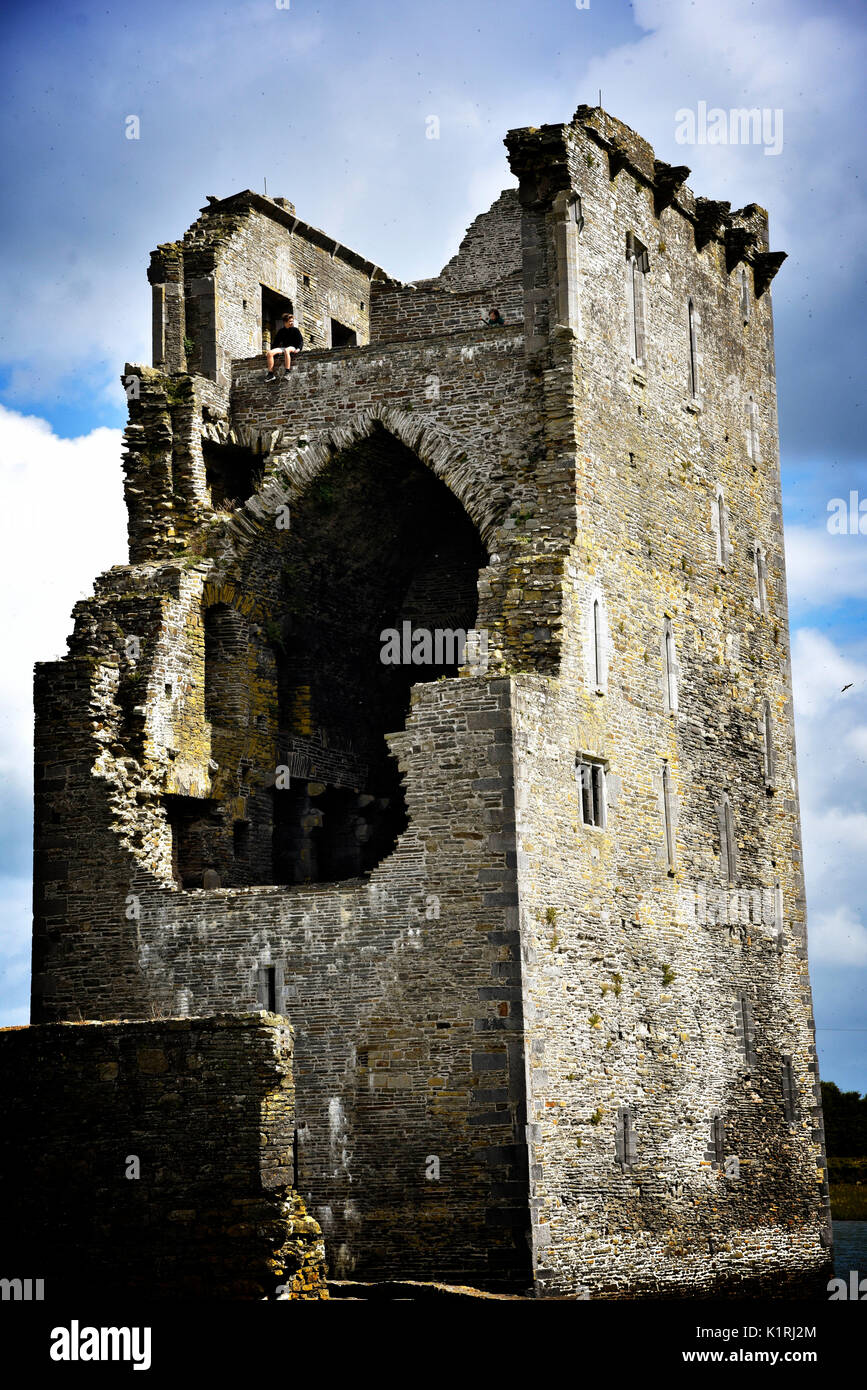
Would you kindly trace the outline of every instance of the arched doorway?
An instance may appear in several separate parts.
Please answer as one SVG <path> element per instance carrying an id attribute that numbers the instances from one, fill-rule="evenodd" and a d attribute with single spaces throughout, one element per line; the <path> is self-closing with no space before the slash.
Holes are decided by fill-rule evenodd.
<path id="1" fill-rule="evenodd" d="M 384 736 L 404 727 L 413 684 L 457 675 L 463 651 L 459 635 L 473 628 L 476 619 L 478 573 L 488 558 L 477 530 L 454 495 L 414 453 L 380 426 L 370 436 L 339 455 L 316 477 L 292 511 L 292 526 L 281 577 L 281 640 L 286 655 L 281 664 L 280 731 L 289 766 L 298 768 L 290 788 L 275 791 L 274 869 L 277 882 L 333 880 L 367 873 L 391 851 L 407 820 L 398 767 Z M 312 776 L 305 775 L 305 754 Z"/>
<path id="2" fill-rule="evenodd" d="M 476 623 L 478 573 L 488 560 L 480 534 L 451 490 L 406 446 L 379 425 L 370 435 L 337 455 L 317 475 L 291 508 L 291 529 L 265 532 L 248 551 L 239 588 L 269 618 L 250 622 L 231 604 L 217 603 L 204 610 L 204 713 L 211 728 L 212 792 L 207 804 L 193 797 L 166 797 L 173 842 L 175 881 L 185 888 L 326 882 L 364 876 L 392 852 L 408 821 L 399 769 L 385 737 L 404 728 L 414 684 L 457 676 L 465 657 L 465 635 Z"/>

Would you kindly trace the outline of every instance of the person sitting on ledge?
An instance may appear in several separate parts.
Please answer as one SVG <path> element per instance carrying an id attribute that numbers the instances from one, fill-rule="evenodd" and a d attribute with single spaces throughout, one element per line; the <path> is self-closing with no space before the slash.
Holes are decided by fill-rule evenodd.
<path id="1" fill-rule="evenodd" d="M 284 358 L 285 373 L 288 375 L 292 368 L 292 358 L 303 349 L 303 336 L 299 330 L 294 324 L 294 316 L 290 313 L 283 313 L 282 318 L 283 326 L 276 334 L 272 344 L 266 351 L 267 372 L 265 379 L 270 382 L 276 382 L 278 378 L 274 372 L 275 350 L 282 350 Z"/>
<path id="2" fill-rule="evenodd" d="M 496 327 L 505 326 L 505 322 L 500 313 L 499 308 L 489 308 L 488 317 L 483 319 L 485 327 Z"/>

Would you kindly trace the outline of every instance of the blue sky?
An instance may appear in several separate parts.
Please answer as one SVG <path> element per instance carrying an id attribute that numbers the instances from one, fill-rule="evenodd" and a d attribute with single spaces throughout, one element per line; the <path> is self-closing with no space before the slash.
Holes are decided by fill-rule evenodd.
<path id="1" fill-rule="evenodd" d="M 454 252 L 470 220 L 511 182 L 502 141 L 508 128 L 567 120 L 580 102 L 602 103 L 653 143 L 659 158 L 690 165 L 696 193 L 769 208 L 773 248 L 790 252 L 773 289 L 799 751 L 813 978 L 823 1076 L 867 1092 L 867 638 L 867 536 L 831 536 L 826 527 L 828 501 L 867 488 L 864 439 L 865 189 L 862 130 L 867 49 L 867 10 L 852 0 L 815 5 L 793 0 L 593 0 L 582 10 L 571 0 L 449 0 L 428 4 L 254 0 L 229 6 L 189 0 L 135 6 L 35 1 L 2 14 L 0 146 L 6 202 L 0 232 L 3 278 L 0 324 L 0 535 L 8 571 L 2 599 L 6 652 L 0 679 L 0 901 L 0 1023 L 26 1021 L 29 957 L 30 783 L 30 671 L 33 661 L 62 654 L 72 606 L 102 569 L 127 559 L 118 449 L 125 405 L 118 379 L 125 361 L 149 361 L 150 296 L 144 273 L 152 247 L 182 235 L 206 198 L 252 187 L 291 198 L 300 213 L 401 278 L 435 274 Z M 681 145 L 675 141 L 677 111 L 755 106 L 784 112 L 783 149 L 769 156 L 761 146 Z M 440 139 L 424 138 L 429 115 L 440 119 Z M 130 115 L 140 119 L 140 139 L 124 138 Z"/>

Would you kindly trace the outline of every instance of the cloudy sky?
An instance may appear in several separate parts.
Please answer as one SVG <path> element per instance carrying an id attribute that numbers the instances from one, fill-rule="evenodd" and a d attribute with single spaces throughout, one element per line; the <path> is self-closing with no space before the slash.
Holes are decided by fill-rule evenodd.
<path id="1" fill-rule="evenodd" d="M 150 297 L 144 274 L 151 248 L 182 235 L 209 193 L 222 197 L 247 186 L 291 198 L 300 213 L 401 278 L 435 274 L 454 252 L 469 221 L 512 182 L 501 141 L 508 128 L 567 120 L 580 102 L 597 102 L 645 135 L 662 159 L 690 165 L 693 191 L 740 205 L 757 200 L 771 213 L 772 247 L 790 254 L 774 285 L 781 437 L 812 968 L 822 1074 L 845 1088 L 867 1091 L 867 636 L 867 536 L 828 533 L 828 503 L 856 491 L 867 501 L 864 439 L 865 187 L 862 126 L 867 48 L 867 13 L 861 0 L 589 0 L 439 0 L 251 0 L 226 6 L 203 0 L 152 0 L 145 6 L 12 0 L 2 15 L 3 284 L 0 318 L 0 444 L 4 659 L 0 667 L 0 833 L 0 1023 L 26 1022 L 29 963 L 31 663 L 63 654 L 71 607 L 102 569 L 127 559 L 118 448 L 125 407 L 118 379 L 125 361 L 149 362 Z M 782 113 L 783 148 L 775 154 L 758 145 L 678 144 L 678 110 L 749 106 Z M 439 140 L 425 138 L 431 115 L 439 118 Z M 139 139 L 126 139 L 130 116 L 138 117 Z"/>

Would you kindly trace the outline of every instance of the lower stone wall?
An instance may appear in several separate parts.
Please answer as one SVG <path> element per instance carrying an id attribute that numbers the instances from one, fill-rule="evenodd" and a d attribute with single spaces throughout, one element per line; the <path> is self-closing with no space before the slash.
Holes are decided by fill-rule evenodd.
<path id="1" fill-rule="evenodd" d="M 612 683 L 604 699 L 583 694 L 577 668 L 571 680 L 556 682 L 529 675 L 515 677 L 514 726 L 515 794 L 527 1071 L 528 1138 L 535 1288 L 541 1298 L 587 1292 L 590 1298 L 796 1297 L 827 1282 L 830 1261 L 817 1107 L 810 1066 L 812 1031 L 805 961 L 791 921 L 717 919 L 695 906 L 712 867 L 699 857 L 702 840 L 699 816 L 683 813 L 678 823 L 679 869 L 670 875 L 663 860 L 664 826 L 652 779 L 656 712 L 635 698 L 635 678 L 626 701 Z M 607 760 L 605 827 L 584 823 L 575 757 L 587 753 Z M 743 850 L 739 898 L 762 904 L 775 897 Z M 790 1096 L 784 1091 L 782 1058 L 791 1059 Z"/>
<path id="2" fill-rule="evenodd" d="M 296 1185 L 323 1229 L 333 1276 L 366 1279 L 436 1279 L 519 1293 L 529 1286 L 527 1182 L 515 867 L 508 854 L 513 827 L 509 680 L 479 676 L 415 686 L 406 729 L 389 737 L 404 779 L 410 824 L 392 853 L 365 878 L 332 883 L 179 892 L 141 873 L 128 884 L 141 909 L 134 926 L 152 999 L 166 1012 L 205 1015 L 254 1007 L 263 972 L 273 969 L 277 1008 L 291 1018 L 297 1031 L 294 1061 L 298 1142 Z M 99 988 L 109 1008 L 110 979 Z"/>
<path id="3" fill-rule="evenodd" d="M 73 1288 L 100 1296 L 327 1299 L 324 1245 L 319 1227 L 292 1188 L 295 1138 L 292 1028 L 283 1019 L 265 1012 L 151 1021 L 40 1025 L 0 1031 L 0 1195 L 4 1217 L 2 1278 L 44 1278 L 46 1301 Z"/>

